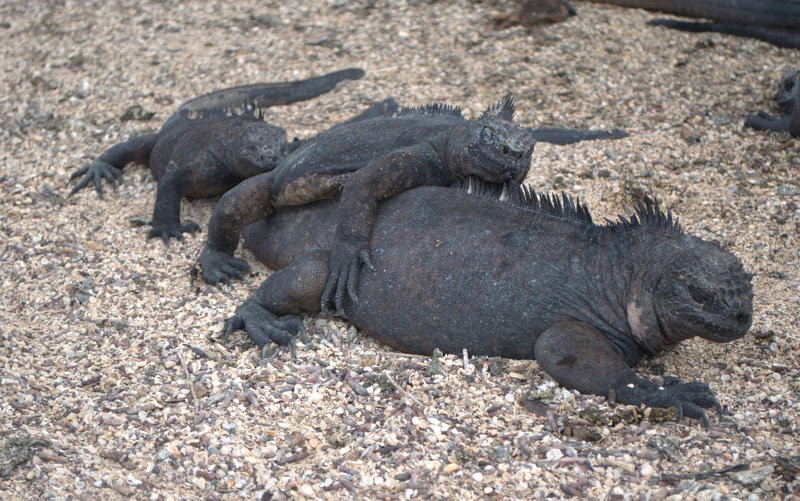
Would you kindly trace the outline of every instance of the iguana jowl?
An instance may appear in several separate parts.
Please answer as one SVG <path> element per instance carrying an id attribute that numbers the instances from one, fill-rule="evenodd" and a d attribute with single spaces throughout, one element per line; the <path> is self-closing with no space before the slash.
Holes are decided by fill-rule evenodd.
<path id="1" fill-rule="evenodd" d="M 358 302 L 343 297 L 344 314 L 362 331 L 401 351 L 428 354 L 436 347 L 447 353 L 460 353 L 465 347 L 471 354 L 536 359 L 543 370 L 567 388 L 612 397 L 622 403 L 678 408 L 678 414 L 706 420 L 702 409 L 718 405 L 708 385 L 697 382 L 678 384 L 667 378 L 665 389 L 636 375 L 630 368 L 644 356 L 655 355 L 669 346 L 695 336 L 716 342 L 732 341 L 745 335 L 752 322 L 752 280 L 737 257 L 717 245 L 683 233 L 676 221 L 655 206 L 640 205 L 633 216 L 603 225 L 594 225 L 586 207 L 565 196 L 549 198 L 524 189 L 507 202 L 453 188 L 420 187 L 380 203 L 370 242 L 374 269 L 363 270 L 358 285 Z M 294 314 L 319 311 L 319 300 L 327 278 L 338 202 L 328 201 L 308 206 L 279 209 L 268 222 L 259 222 L 245 229 L 245 243 L 265 264 L 276 269 L 226 324 L 226 334 L 244 328 L 256 345 L 289 345 L 303 324 Z"/>

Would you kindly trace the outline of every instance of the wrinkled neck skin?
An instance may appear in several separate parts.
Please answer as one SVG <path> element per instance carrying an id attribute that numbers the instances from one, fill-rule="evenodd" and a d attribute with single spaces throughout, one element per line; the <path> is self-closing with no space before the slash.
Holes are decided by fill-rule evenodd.
<path id="1" fill-rule="evenodd" d="M 444 174 L 453 182 L 464 177 L 463 170 L 460 166 L 469 159 L 469 155 L 467 151 L 467 142 L 468 138 L 461 127 L 453 127 L 448 130 L 442 132 L 428 139 L 429 143 L 440 159 Z"/>
<path id="2" fill-rule="evenodd" d="M 625 307 L 628 324 L 632 335 L 648 355 L 654 355 L 669 347 L 693 336 L 670 331 L 660 320 L 655 294 L 663 275 L 676 253 L 671 244 L 671 240 L 660 238 L 650 238 L 646 235 L 629 248 L 630 255 L 635 256 L 633 268 L 627 290 Z"/>
<path id="3" fill-rule="evenodd" d="M 617 245 L 624 240 L 610 233 L 608 227 L 600 230 L 608 233 L 603 239 L 606 243 L 598 251 L 586 276 L 591 282 L 593 290 L 591 296 L 598 300 L 590 307 L 598 311 L 595 317 L 608 319 L 606 328 L 599 329 L 629 365 L 634 365 L 645 355 L 652 356 L 683 339 L 669 338 L 662 328 L 654 302 L 655 291 L 660 279 L 660 275 L 666 261 L 652 256 L 672 255 L 668 249 L 660 248 L 666 244 L 664 240 L 637 239 L 638 234 L 629 241 L 626 235 L 626 242 L 635 241 L 632 245 Z"/>

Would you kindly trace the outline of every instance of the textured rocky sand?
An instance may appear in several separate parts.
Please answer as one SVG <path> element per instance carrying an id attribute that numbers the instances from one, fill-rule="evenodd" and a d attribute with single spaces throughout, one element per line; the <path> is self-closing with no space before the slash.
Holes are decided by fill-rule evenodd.
<path id="1" fill-rule="evenodd" d="M 515 7 L 511 2 L 350 0 L 319 2 L 139 2 L 0 1 L 0 264 L 0 441 L 0 472 L 10 451 L 34 456 L 0 480 L 0 499 L 275 499 L 305 497 L 524 499 L 569 496 L 602 499 L 777 499 L 798 494 L 798 317 L 800 290 L 800 143 L 784 135 L 742 130 L 746 114 L 773 106 L 771 99 L 782 72 L 798 64 L 798 52 L 728 36 L 683 34 L 644 25 L 654 14 L 575 1 L 580 15 L 533 35 L 520 28 L 492 31 L 487 19 Z M 641 366 L 640 373 L 652 377 L 668 374 L 711 383 L 727 413 L 707 430 L 690 420 L 678 423 L 559 388 L 530 361 L 411 357 L 393 353 L 342 322 L 308 316 L 311 344 L 260 363 L 257 352 L 241 334 L 226 348 L 216 342 L 223 322 L 270 271 L 259 265 L 247 283 L 222 290 L 188 283 L 188 269 L 202 247 L 205 232 L 169 246 L 145 239 L 147 228 L 135 223 L 150 218 L 156 185 L 143 167 L 127 167 L 121 187 L 100 201 L 90 189 L 66 199 L 68 175 L 113 144 L 156 129 L 183 100 L 217 88 L 256 81 L 289 80 L 351 66 L 364 67 L 367 76 L 311 101 L 269 110 L 268 119 L 300 137 L 320 131 L 389 95 L 410 106 L 443 99 L 473 114 L 508 93 L 516 97 L 521 124 L 628 129 L 631 138 L 565 147 L 537 145 L 529 181 L 543 190 L 566 190 L 584 197 L 597 220 L 624 212 L 646 192 L 658 196 L 692 234 L 719 241 L 739 256 L 754 275 L 755 317 L 751 335 L 727 346 L 690 342 Z M 182 217 L 206 224 L 214 201 L 185 202 Z M 50 444 L 11 449 L 9 439 L 22 433 Z M 152 119 L 122 121 L 129 107 Z"/>

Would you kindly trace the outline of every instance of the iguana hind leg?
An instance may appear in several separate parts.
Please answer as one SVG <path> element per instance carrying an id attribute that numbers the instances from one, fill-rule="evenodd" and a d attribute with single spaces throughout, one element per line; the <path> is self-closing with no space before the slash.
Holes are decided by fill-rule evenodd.
<path id="1" fill-rule="evenodd" d="M 263 349 L 272 343 L 282 346 L 291 346 L 294 353 L 294 336 L 299 334 L 306 343 L 307 335 L 302 322 L 295 314 L 303 312 L 314 312 L 319 310 L 319 298 L 327 276 L 328 266 L 328 253 L 319 249 L 306 253 L 289 266 L 273 273 L 262 284 L 237 310 L 234 316 L 226 321 L 224 337 L 225 342 L 234 330 L 245 330 L 255 344 Z"/>
<path id="2" fill-rule="evenodd" d="M 675 407 L 679 421 L 684 416 L 701 420 L 707 428 L 708 422 L 704 408 L 720 408 L 709 386 L 701 382 L 679 383 L 676 378 L 668 378 L 663 388 L 636 375 L 623 357 L 597 329 L 583 322 L 572 321 L 558 324 L 544 331 L 536 341 L 535 356 L 541 368 L 562 385 L 580 392 L 607 396 L 621 403 L 637 405 L 643 404 L 653 407 Z M 638 361 L 638 348 L 631 346 L 630 362 Z"/>

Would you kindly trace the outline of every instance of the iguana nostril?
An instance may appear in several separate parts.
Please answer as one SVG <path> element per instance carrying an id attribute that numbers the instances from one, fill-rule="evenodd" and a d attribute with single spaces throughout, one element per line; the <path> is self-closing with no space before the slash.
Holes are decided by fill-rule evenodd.
<path id="1" fill-rule="evenodd" d="M 749 321 L 750 319 L 750 314 L 747 312 L 743 310 L 737 310 L 733 315 L 734 320 L 738 322 L 743 324 Z"/>

